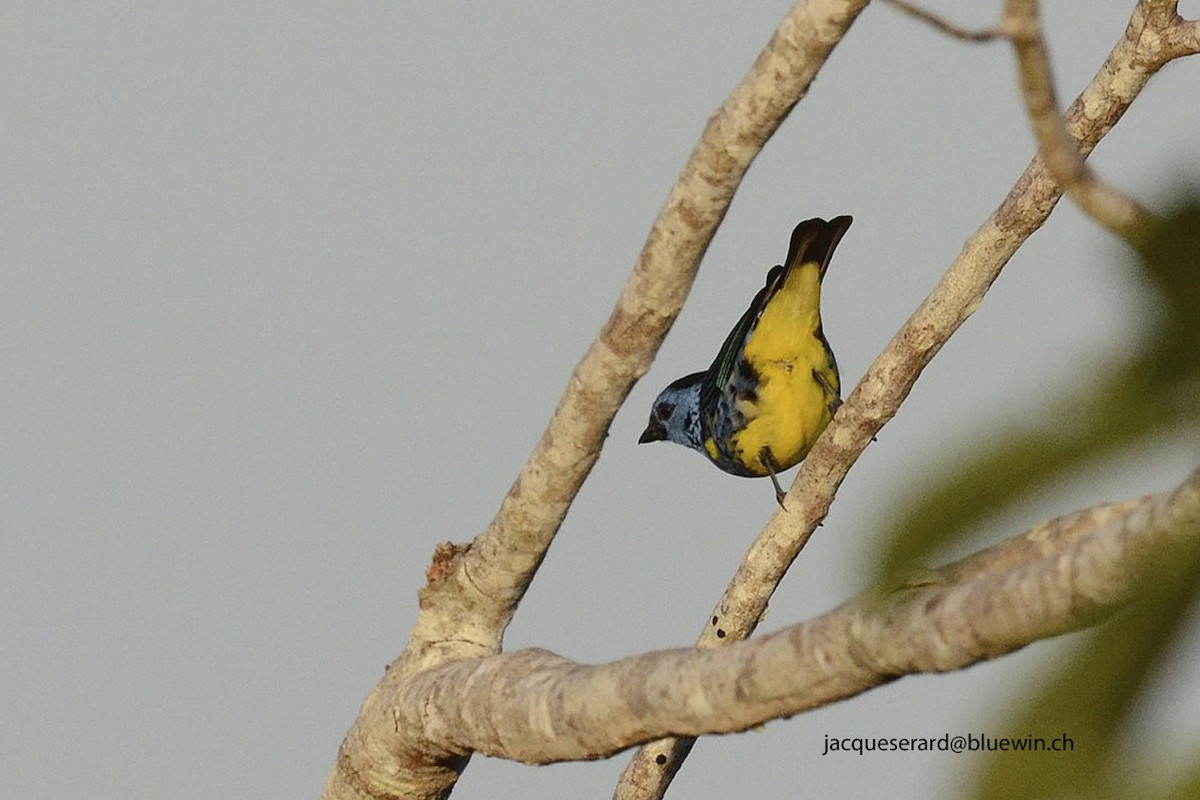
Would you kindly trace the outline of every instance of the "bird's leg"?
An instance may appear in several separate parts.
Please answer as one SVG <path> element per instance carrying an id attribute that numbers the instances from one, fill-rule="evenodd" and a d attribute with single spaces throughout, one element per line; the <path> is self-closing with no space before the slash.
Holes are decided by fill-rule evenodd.
<path id="1" fill-rule="evenodd" d="M 761 462 L 766 468 L 773 484 L 775 493 L 775 499 L 783 511 L 787 511 L 784 501 L 786 494 L 781 487 L 776 474 L 776 465 L 768 447 L 763 447 L 760 451 L 759 458 Z"/>
<path id="2" fill-rule="evenodd" d="M 828 379 L 823 373 L 813 370 L 812 374 L 815 380 L 819 383 L 830 398 L 828 405 L 831 415 L 836 414 L 837 410 L 841 407 L 842 401 Z"/>

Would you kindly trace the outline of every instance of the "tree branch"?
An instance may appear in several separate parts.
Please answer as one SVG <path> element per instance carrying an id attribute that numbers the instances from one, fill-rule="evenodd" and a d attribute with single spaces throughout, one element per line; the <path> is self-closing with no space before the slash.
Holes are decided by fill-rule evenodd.
<path id="1" fill-rule="evenodd" d="M 1016 52 L 1022 97 L 1046 168 L 1084 212 L 1109 230 L 1136 245 L 1151 227 L 1155 217 L 1133 198 L 1101 179 L 1089 166 L 1059 115 L 1047 48 L 1041 34 L 1037 0 L 1006 0 L 1002 22 L 995 28 L 973 31 L 954 25 L 904 0 L 885 0 L 906 14 L 923 21 L 956 38 L 977 42 L 1005 38 L 1012 43 Z M 1126 33 L 1150 33 L 1163 39 L 1155 46 L 1171 59 L 1200 52 L 1200 23 L 1183 20 L 1177 13 L 1178 0 L 1142 0 Z M 1150 25 L 1139 25 L 1139 12 Z"/>
<path id="2" fill-rule="evenodd" d="M 389 796 L 436 797 L 447 794 L 466 762 L 464 756 L 430 760 L 425 749 L 397 751 L 392 716 L 381 698 L 392 694 L 407 677 L 438 664 L 499 653 L 502 634 L 546 553 L 570 505 L 598 457 L 611 420 L 633 385 L 646 371 L 689 292 L 697 267 L 749 164 L 807 90 L 814 76 L 868 0 L 802 0 L 789 12 L 746 77 L 711 118 L 653 226 L 637 263 L 611 316 L 574 371 L 543 436 L 527 460 L 492 523 L 468 546 L 440 546 L 420 598 L 420 612 L 405 651 L 367 700 L 343 745 L 322 797 L 329 799 Z"/>
<path id="3" fill-rule="evenodd" d="M 808 0 L 793 8 L 743 83 L 712 118 L 651 231 L 637 265 L 611 317 L 575 371 L 548 427 L 491 524 L 470 546 L 440 547 L 421 596 L 421 612 L 406 649 L 368 698 L 342 746 L 324 798 L 446 797 L 474 748 L 443 724 L 469 685 L 436 682 L 432 670 L 468 670 L 471 665 L 447 663 L 497 654 L 503 633 L 580 486 L 595 462 L 612 417 L 634 383 L 645 371 L 688 293 L 697 266 L 749 163 L 806 90 L 813 76 L 867 0 Z M 1036 161 L 990 220 L 976 233 L 939 285 L 875 363 L 804 464 L 793 487 L 792 515 L 777 515 L 755 545 L 702 635 L 702 647 L 746 637 L 753 630 L 775 585 L 826 512 L 842 478 L 874 434 L 893 415 L 926 363 L 975 307 L 1015 248 L 1046 219 L 1060 192 Z M 1100 75 L 1067 113 L 1068 127 L 1086 153 L 1117 120 L 1148 79 L 1167 60 L 1195 49 L 1197 27 L 1161 12 L 1175 4 L 1142 0 L 1133 17 L 1145 16 L 1144 29 L 1118 43 Z M 517 654 L 543 678 L 565 663 L 553 656 Z M 660 732 L 688 733 L 693 729 L 662 723 Z M 555 721 L 543 719 L 533 726 L 544 729 Z M 673 770 L 668 762 L 655 780 Z M 481 730 L 491 723 L 476 715 Z M 640 738 L 659 734 L 640 729 Z M 568 666 L 571 675 L 587 668 Z M 688 653 L 697 659 L 716 655 Z"/>
<path id="4" fill-rule="evenodd" d="M 744 80 L 712 117 L 651 230 L 636 267 L 608 321 L 575 370 L 543 436 L 524 465 L 494 520 L 446 571 L 451 580 L 438 588 L 437 602 L 424 604 L 409 647 L 465 640 L 475 643 L 475 653 L 457 652 L 454 657 L 469 657 L 498 650 L 500 637 L 550 545 L 576 493 L 598 457 L 611 420 L 636 380 L 645 373 L 687 296 L 698 265 L 743 176 L 755 156 L 807 90 L 815 74 L 867 0 L 812 0 L 799 3 L 786 17 Z M 460 613 L 447 613 L 455 605 Z"/>
<path id="5" fill-rule="evenodd" d="M 698 648 L 718 647 L 750 636 L 776 587 L 826 514 L 845 475 L 882 426 L 894 416 L 922 371 L 945 342 L 973 312 L 1016 249 L 1047 220 L 1063 191 L 1040 157 L 1035 157 L 991 217 L 976 231 L 935 288 L 877 358 L 803 462 L 785 503 L 790 513 L 777 512 L 753 544 L 698 639 Z M 1195 25 L 1170 14 L 1161 0 L 1140 0 L 1132 15 L 1131 21 L 1095 77 L 1065 113 L 1066 128 L 1085 156 L 1114 125 L 1152 76 L 1171 59 L 1196 51 L 1187 45 L 1195 40 Z M 689 739 L 670 739 L 643 746 L 626 768 L 614 797 L 623 800 L 661 797 L 693 745 Z"/>
<path id="6" fill-rule="evenodd" d="M 1002 27 L 1016 50 L 1022 96 L 1038 143 L 1039 153 L 1050 173 L 1085 213 L 1110 230 L 1132 243 L 1150 226 L 1153 216 L 1135 200 L 1104 181 L 1089 167 L 1059 115 L 1048 53 L 1041 34 L 1036 0 L 1007 0 Z M 1154 4 L 1146 4 L 1146 13 L 1152 13 Z"/>
<path id="7" fill-rule="evenodd" d="M 718 650 L 685 649 L 645 654 L 604 665 L 582 666 L 544 650 L 530 650 L 445 665 L 413 677 L 389 700 L 402 736 L 414 737 L 412 748 L 437 743 L 442 758 L 474 752 L 536 764 L 606 757 L 630 745 L 666 734 L 696 735 L 737 731 L 844 699 L 904 675 L 955 670 L 1017 650 L 1033 642 L 1096 623 L 1136 598 L 1142 589 L 1162 583 L 1165 570 L 1194 564 L 1200 552 L 1200 471 L 1196 471 L 1175 490 L 1118 504 L 1105 504 L 1045 522 L 1016 537 L 889 591 L 870 591 L 813 620 Z"/>
<path id="8" fill-rule="evenodd" d="M 966 41 L 977 42 L 988 42 L 1005 36 L 1004 32 L 998 28 L 971 30 L 951 23 L 938 16 L 904 0 L 885 0 L 885 2 L 906 14 L 922 21 L 953 37 Z"/>

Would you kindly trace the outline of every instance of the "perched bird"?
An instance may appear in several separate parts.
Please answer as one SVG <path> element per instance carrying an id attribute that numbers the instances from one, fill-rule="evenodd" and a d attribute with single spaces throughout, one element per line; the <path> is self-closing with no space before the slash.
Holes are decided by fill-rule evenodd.
<path id="1" fill-rule="evenodd" d="M 770 476 L 781 508 L 785 497 L 776 475 L 802 461 L 841 403 L 839 376 L 834 356 L 823 334 L 820 313 L 820 286 L 836 246 L 853 220 L 847 215 L 827 221 L 816 218 L 799 223 L 793 231 L 786 263 L 769 270 L 764 287 L 729 334 L 709 370 L 682 377 L 666 387 L 654 402 L 648 424 L 638 443 L 668 440 L 699 451 L 724 472 L 746 477 Z"/>

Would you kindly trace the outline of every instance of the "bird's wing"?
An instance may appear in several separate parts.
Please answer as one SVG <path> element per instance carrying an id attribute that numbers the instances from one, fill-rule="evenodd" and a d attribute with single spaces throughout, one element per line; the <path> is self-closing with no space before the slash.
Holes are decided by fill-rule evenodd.
<path id="1" fill-rule="evenodd" d="M 765 307 L 782 285 L 783 266 L 775 266 L 769 271 L 765 285 L 757 294 L 750 306 L 730 332 L 707 373 L 702 392 L 702 407 L 706 407 L 704 394 L 723 394 L 727 392 L 737 363 L 742 353 L 745 343 L 752 334 Z"/>

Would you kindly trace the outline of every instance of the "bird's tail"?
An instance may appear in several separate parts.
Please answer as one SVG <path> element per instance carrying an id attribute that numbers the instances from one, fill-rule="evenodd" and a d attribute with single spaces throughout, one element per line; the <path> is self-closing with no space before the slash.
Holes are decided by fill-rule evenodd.
<path id="1" fill-rule="evenodd" d="M 785 275 L 801 264 L 816 262 L 819 266 L 819 280 L 823 278 L 837 245 L 852 223 L 852 216 L 838 216 L 829 221 L 818 218 L 809 219 L 798 224 L 793 231 L 785 267 Z"/>

